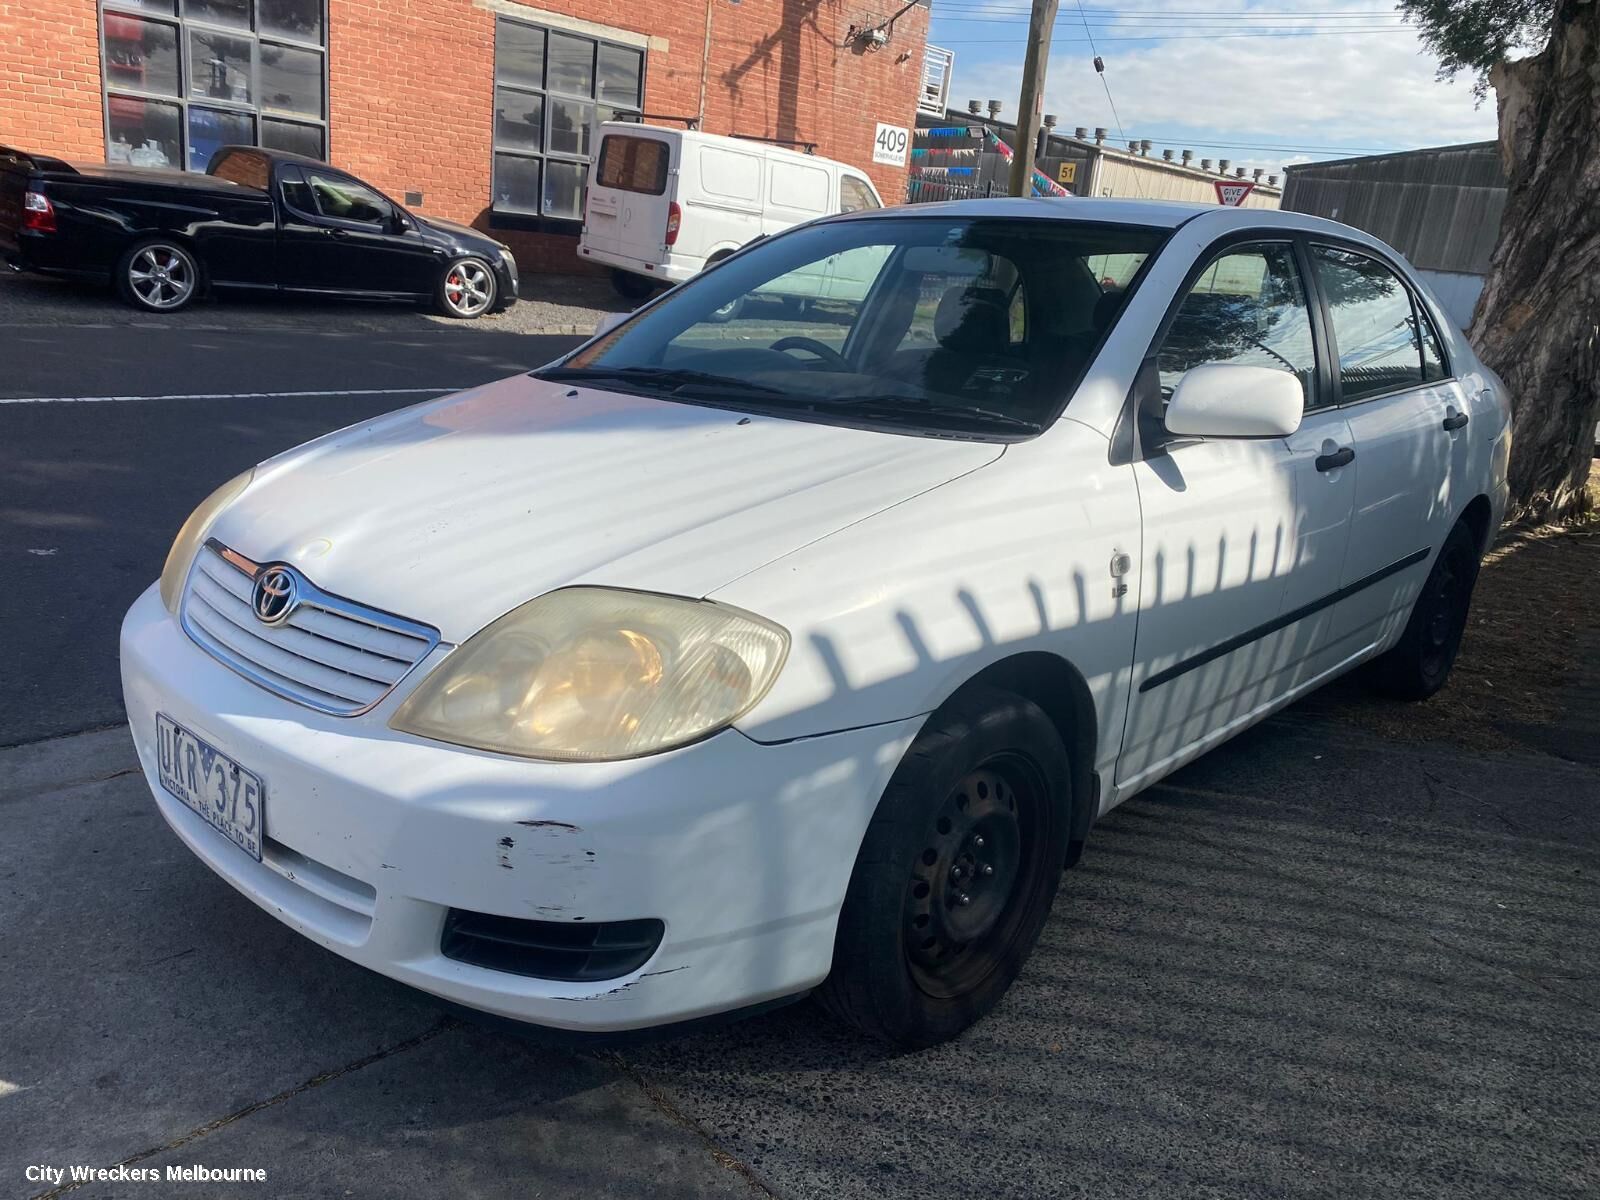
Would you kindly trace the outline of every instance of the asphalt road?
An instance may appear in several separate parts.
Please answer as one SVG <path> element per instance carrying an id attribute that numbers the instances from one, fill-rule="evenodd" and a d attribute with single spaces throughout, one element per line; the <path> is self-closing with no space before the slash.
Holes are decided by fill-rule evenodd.
<path id="1" fill-rule="evenodd" d="M 581 339 L 435 326 L 419 320 L 415 331 L 210 330 L 76 326 L 0 326 L 5 366 L 0 372 L 0 639 L 6 646 L 0 671 L 0 747 L 122 721 L 116 642 L 121 616 L 136 595 L 158 575 L 173 535 L 194 505 L 216 486 L 265 457 L 333 429 L 440 394 L 517 373 L 546 362 Z M 75 402 L 72 397 L 123 397 Z"/>

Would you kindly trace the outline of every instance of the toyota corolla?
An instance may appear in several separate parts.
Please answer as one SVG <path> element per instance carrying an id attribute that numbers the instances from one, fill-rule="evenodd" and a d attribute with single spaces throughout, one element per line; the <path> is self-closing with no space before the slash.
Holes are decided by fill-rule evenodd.
<path id="1" fill-rule="evenodd" d="M 1391 695 L 1420 701 L 1444 685 L 1461 639 L 1478 565 L 1506 504 L 1508 398 L 1399 255 L 1361 232 L 1299 214 L 1102 201 L 1015 200 L 932 205 L 826 219 L 749 247 L 546 367 L 342 430 L 264 462 L 208 496 L 178 533 L 160 580 L 133 604 L 121 632 L 126 711 L 156 805 L 193 853 L 271 915 L 351 960 L 457 1003 L 539 1025 L 606 1033 L 750 1010 L 814 992 L 835 1015 L 869 1035 L 911 1047 L 951 1038 L 992 1008 L 1022 968 L 1097 817 L 1207 749 L 1354 667 Z"/>

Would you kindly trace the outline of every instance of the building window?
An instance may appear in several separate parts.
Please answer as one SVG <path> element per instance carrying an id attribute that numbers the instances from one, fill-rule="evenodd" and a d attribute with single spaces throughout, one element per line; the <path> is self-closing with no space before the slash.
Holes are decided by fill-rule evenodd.
<path id="1" fill-rule="evenodd" d="M 492 210 L 498 216 L 581 221 L 583 188 L 589 165 L 598 145 L 597 126 L 604 121 L 637 116 L 642 106 L 644 55 L 640 49 L 500 16 L 496 24 Z"/>
<path id="2" fill-rule="evenodd" d="M 113 163 L 203 171 L 215 151 L 226 144 L 256 145 L 325 158 L 327 146 L 326 0 L 101 0 L 107 160 Z"/>

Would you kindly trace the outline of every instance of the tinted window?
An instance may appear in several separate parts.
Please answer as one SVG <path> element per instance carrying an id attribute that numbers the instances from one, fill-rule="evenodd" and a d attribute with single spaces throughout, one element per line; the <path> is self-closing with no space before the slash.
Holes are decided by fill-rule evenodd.
<path id="1" fill-rule="evenodd" d="M 1163 396 L 1170 396 L 1185 372 L 1198 365 L 1216 363 L 1256 366 L 1288 371 L 1298 376 L 1308 408 L 1314 403 L 1315 354 L 1307 298 L 1291 246 L 1284 244 L 1242 247 L 1222 254 L 1209 264 L 1188 291 L 1158 352 L 1157 361 Z"/>
<path id="2" fill-rule="evenodd" d="M 876 209 L 881 207 L 879 200 L 863 179 L 849 175 L 842 175 L 840 185 L 840 212 L 849 212 Z"/>
<path id="3" fill-rule="evenodd" d="M 316 210 L 309 187 L 299 169 L 294 167 L 285 167 L 280 174 L 280 189 L 283 200 L 290 207 L 305 214 L 314 214 Z"/>
<path id="4" fill-rule="evenodd" d="M 755 245 L 678 288 L 625 326 L 581 351 L 558 369 L 574 379 L 587 369 L 603 374 L 601 385 L 671 398 L 782 412 L 793 419 L 897 426 L 948 435 L 995 433 L 1023 436 L 1047 423 L 1067 400 L 1132 289 L 1104 289 L 1090 262 L 1109 257 L 1140 262 L 1161 244 L 1165 231 L 1064 221 L 883 216 L 791 230 Z"/>
<path id="5" fill-rule="evenodd" d="M 663 195 L 666 185 L 671 147 L 666 143 L 652 138 L 607 134 L 602 142 L 597 181 L 600 186 L 653 195 Z"/>
<path id="6" fill-rule="evenodd" d="M 257 153 L 233 150 L 219 155 L 208 165 L 208 173 L 215 177 L 230 181 L 244 186 L 265 190 L 268 185 L 270 170 L 267 160 Z"/>
<path id="7" fill-rule="evenodd" d="M 1338 357 L 1342 396 L 1347 401 L 1419 384 L 1423 378 L 1421 353 L 1410 296 L 1396 275 L 1380 262 L 1364 255 L 1328 247 L 1312 248 L 1319 283 L 1331 320 Z"/>
<path id="8" fill-rule="evenodd" d="M 311 194 L 317 210 L 322 216 L 336 219 L 378 224 L 386 222 L 393 211 L 389 202 L 371 189 L 348 178 L 311 173 L 308 176 Z"/>

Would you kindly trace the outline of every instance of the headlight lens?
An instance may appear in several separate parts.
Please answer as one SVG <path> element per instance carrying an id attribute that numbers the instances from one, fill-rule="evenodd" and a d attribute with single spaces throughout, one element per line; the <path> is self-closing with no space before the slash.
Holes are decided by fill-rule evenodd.
<path id="1" fill-rule="evenodd" d="M 160 580 L 160 595 L 167 609 L 176 616 L 182 588 L 190 567 L 215 517 L 249 486 L 256 468 L 252 468 L 221 486 L 203 500 L 181 527 L 169 551 Z"/>
<path id="2" fill-rule="evenodd" d="M 603 588 L 577 587 L 552 592 L 520 606 L 473 636 L 422 682 L 391 720 L 391 728 L 450 743 L 531 758 L 565 761 L 606 761 L 642 756 L 682 745 L 729 725 L 763 698 L 781 668 L 789 646 L 788 631 L 750 613 L 706 601 Z"/>

